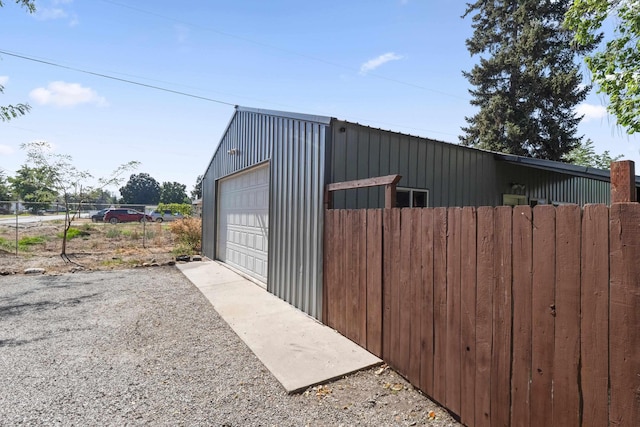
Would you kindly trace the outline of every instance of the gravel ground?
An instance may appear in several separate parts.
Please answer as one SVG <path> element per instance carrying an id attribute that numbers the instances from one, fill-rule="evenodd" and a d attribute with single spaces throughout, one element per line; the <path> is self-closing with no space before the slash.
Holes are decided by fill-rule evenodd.
<path id="1" fill-rule="evenodd" d="M 397 425 L 459 426 L 444 410 L 423 396 L 393 371 L 382 367 L 359 372 L 323 386 L 314 387 L 301 394 L 287 395 L 276 380 L 220 317 L 195 287 L 174 267 L 153 268 L 69 274 L 54 276 L 0 276 L 0 425 L 153 425 L 224 426 Z"/>

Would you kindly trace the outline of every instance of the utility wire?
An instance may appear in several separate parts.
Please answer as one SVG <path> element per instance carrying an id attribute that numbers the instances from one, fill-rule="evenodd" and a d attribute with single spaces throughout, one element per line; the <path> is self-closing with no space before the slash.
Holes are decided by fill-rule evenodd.
<path id="1" fill-rule="evenodd" d="M 356 68 L 292 50 L 283 48 L 252 39 L 239 36 L 213 28 L 203 26 L 180 20 L 157 13 L 114 1 L 112 0 L 102 0 L 102 2 L 136 11 L 136 12 L 146 14 L 170 21 L 196 28 L 198 28 L 259 46 L 268 48 L 328 65 L 358 73 L 361 71 Z M 376 73 L 367 72 L 366 75 L 390 82 L 435 93 L 456 99 L 467 100 L 466 98 L 455 95 L 409 82 L 384 76 Z"/>
<path id="2" fill-rule="evenodd" d="M 100 73 L 89 71 L 60 64 L 10 52 L 4 50 L 0 50 L 0 54 L 18 58 L 47 65 L 70 70 L 91 75 L 113 80 L 144 87 L 184 96 L 235 107 L 236 104 L 202 96 L 180 91 L 170 89 L 154 85 L 144 83 Z"/>

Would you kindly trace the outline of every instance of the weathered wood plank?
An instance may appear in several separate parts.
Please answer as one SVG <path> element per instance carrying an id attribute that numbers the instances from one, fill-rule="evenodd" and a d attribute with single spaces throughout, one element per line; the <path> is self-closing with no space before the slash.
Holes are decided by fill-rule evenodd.
<path id="1" fill-rule="evenodd" d="M 323 275 L 322 308 L 322 322 L 326 325 L 332 327 L 330 316 L 330 309 L 329 305 L 332 301 L 331 294 L 333 262 L 334 260 L 334 250 L 332 245 L 335 241 L 333 238 L 333 217 L 334 211 L 330 210 L 324 210 L 323 253 Z"/>
<path id="2" fill-rule="evenodd" d="M 533 426 L 552 425 L 552 389 L 554 353 L 555 285 L 555 207 L 547 205 L 539 205 L 534 208 L 533 253 L 532 321 L 532 370 L 530 419 Z"/>
<path id="3" fill-rule="evenodd" d="M 358 276 L 359 268 L 358 264 L 359 260 L 358 253 L 359 235 L 358 237 L 357 210 L 346 210 L 346 235 L 347 241 L 346 248 L 348 248 L 345 255 L 346 273 L 347 273 L 344 284 L 345 288 L 345 307 L 344 311 L 346 336 L 352 341 L 357 342 L 358 338 L 357 333 L 357 322 L 358 294 Z"/>
<path id="4" fill-rule="evenodd" d="M 581 208 L 576 205 L 565 205 L 557 208 L 556 213 L 556 281 L 555 304 L 556 308 L 555 329 L 555 347 L 553 367 L 553 425 L 566 426 L 580 426 L 579 359 L 580 355 L 580 290 Z"/>
<path id="5" fill-rule="evenodd" d="M 383 359 L 388 362 L 391 357 L 391 308 L 392 302 L 391 293 L 393 281 L 393 248 L 391 236 L 393 225 L 392 209 L 383 209 L 383 274 L 383 324 Z"/>
<path id="6" fill-rule="evenodd" d="M 473 426 L 475 417 L 475 372 L 476 344 L 475 339 L 476 317 L 476 249 L 477 245 L 476 238 L 476 209 L 471 207 L 465 207 L 462 211 L 461 250 L 461 347 L 462 354 L 461 383 L 461 400 L 460 415 L 462 424 Z"/>
<path id="7" fill-rule="evenodd" d="M 358 262 L 357 283 L 353 284 L 357 286 L 357 303 L 354 307 L 354 312 L 356 315 L 356 323 L 355 328 L 357 335 L 355 342 L 361 346 L 366 348 L 367 322 L 367 273 L 368 263 L 366 246 L 367 234 L 367 212 L 364 208 L 356 211 L 355 219 L 358 232 Z"/>
<path id="8" fill-rule="evenodd" d="M 348 282 L 349 264 L 349 260 L 350 252 L 345 248 L 349 248 L 351 244 L 351 233 L 348 221 L 347 210 L 339 210 L 340 233 L 344 236 L 343 243 L 345 249 L 340 251 L 341 256 L 338 259 L 337 271 L 336 292 L 335 291 L 336 302 L 335 329 L 345 336 L 347 335 L 346 326 L 346 321 L 345 317 L 346 313 L 347 295 L 345 286 Z"/>
<path id="9" fill-rule="evenodd" d="M 454 207 L 448 209 L 447 232 L 447 265 L 446 308 L 446 396 L 445 403 L 448 409 L 454 413 L 459 414 L 460 410 L 461 390 L 460 386 L 461 378 L 461 347 L 460 343 L 461 335 L 461 307 L 461 286 L 460 282 L 461 276 L 461 208 Z"/>
<path id="10" fill-rule="evenodd" d="M 582 420 L 584 427 L 607 426 L 609 417 L 608 393 L 609 365 L 609 241 L 609 208 L 604 205 L 588 205 L 583 208 L 582 231 L 581 318 L 581 378 L 583 406 Z"/>
<path id="11" fill-rule="evenodd" d="M 493 339 L 491 377 L 491 399 L 492 409 L 491 416 L 493 425 L 508 426 L 510 419 L 510 378 L 511 356 L 511 327 L 512 309 L 511 305 L 512 291 L 511 287 L 512 281 L 512 246 L 511 242 L 512 222 L 512 208 L 508 206 L 496 207 L 495 218 L 495 241 L 494 272 L 495 278 L 493 296 Z"/>
<path id="12" fill-rule="evenodd" d="M 420 381 L 421 349 L 422 301 L 423 288 L 422 283 L 422 256 L 421 209 L 411 209 L 410 252 L 411 264 L 410 277 L 409 281 L 411 293 L 410 300 L 410 336 L 409 363 L 408 378 L 412 384 L 419 385 Z"/>
<path id="13" fill-rule="evenodd" d="M 446 285 L 447 259 L 447 212 L 446 208 L 435 208 L 434 211 L 434 379 L 433 398 L 439 402 L 444 403 L 446 399 L 446 334 L 447 336 L 446 323 L 447 319 L 446 315 L 447 303 Z"/>
<path id="14" fill-rule="evenodd" d="M 409 373 L 410 355 L 410 336 L 411 314 L 411 242 L 412 222 L 411 209 L 401 209 L 401 222 L 400 245 L 399 251 L 400 255 L 399 265 L 400 267 L 399 284 L 397 296 L 398 300 L 398 330 L 399 340 L 397 364 L 396 368 L 401 375 L 408 377 Z"/>
<path id="15" fill-rule="evenodd" d="M 478 228 L 477 247 L 477 283 L 476 306 L 476 367 L 475 390 L 475 426 L 492 426 L 491 383 L 492 333 L 492 315 L 494 279 L 494 266 L 493 261 L 495 241 L 494 236 L 494 209 L 489 207 L 479 207 L 477 211 Z"/>
<path id="16" fill-rule="evenodd" d="M 532 209 L 528 206 L 518 206 L 514 208 L 513 221 L 513 262 L 514 266 L 513 275 L 513 340 L 511 396 L 512 402 L 511 421 L 511 426 L 530 427 L 530 391 L 531 369 L 531 335 L 532 259 Z"/>
<path id="17" fill-rule="evenodd" d="M 367 235 L 366 248 L 367 258 L 366 313 L 366 349 L 378 357 L 382 357 L 382 318 L 383 314 L 382 297 L 382 210 L 367 210 Z"/>
<path id="18" fill-rule="evenodd" d="M 637 197 L 635 179 L 635 165 L 633 161 L 628 160 L 624 160 L 611 163 L 610 174 L 611 183 L 610 187 L 611 191 L 611 204 L 626 202 L 637 202 Z"/>
<path id="19" fill-rule="evenodd" d="M 610 337 L 609 342 L 610 366 L 610 406 L 609 421 L 610 425 L 631 426 L 640 426 L 640 261 L 640 205 L 635 203 L 612 204 L 610 215 Z"/>
<path id="20" fill-rule="evenodd" d="M 358 180 L 347 181 L 336 183 L 327 184 L 325 188 L 328 192 L 351 189 L 362 188 L 386 185 L 390 185 L 397 184 L 402 177 L 399 175 L 388 175 L 386 176 L 362 179 Z"/>
<path id="21" fill-rule="evenodd" d="M 423 289 L 421 302 L 422 306 L 421 343 L 420 389 L 424 391 L 428 396 L 433 396 L 434 369 L 433 365 L 434 353 L 434 224 L 433 220 L 434 216 L 434 209 L 424 209 L 421 211 L 422 237 L 422 289 Z"/>
<path id="22" fill-rule="evenodd" d="M 400 295 L 401 234 L 401 209 L 389 209 L 391 219 L 390 224 L 390 234 L 386 237 L 389 237 L 391 242 L 390 251 L 390 263 L 384 266 L 390 270 L 389 296 L 390 310 L 389 317 L 383 320 L 389 322 L 389 335 L 388 335 L 390 343 L 388 362 L 395 369 L 399 369 L 400 365 L 400 301 L 401 293 Z"/>

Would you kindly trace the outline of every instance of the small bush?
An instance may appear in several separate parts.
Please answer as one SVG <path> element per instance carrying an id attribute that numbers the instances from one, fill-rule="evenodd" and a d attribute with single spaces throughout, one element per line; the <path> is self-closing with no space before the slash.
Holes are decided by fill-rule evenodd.
<path id="1" fill-rule="evenodd" d="M 172 234 L 177 239 L 179 244 L 177 249 L 180 248 L 190 253 L 188 254 L 197 253 L 200 251 L 201 243 L 201 219 L 197 218 L 183 218 L 185 219 L 174 221 L 169 225 L 169 229 Z"/>
<path id="2" fill-rule="evenodd" d="M 175 203 L 167 204 L 161 203 L 157 206 L 156 210 L 160 212 L 167 210 L 171 211 L 174 214 L 179 213 L 186 217 L 191 215 L 192 211 L 192 205 L 184 203 L 183 204 Z"/>
<path id="3" fill-rule="evenodd" d="M 18 246 L 19 250 L 26 251 L 28 250 L 33 246 L 47 243 L 44 237 L 38 236 L 29 236 L 21 238 L 18 242 Z"/>
<path id="4" fill-rule="evenodd" d="M 121 236 L 122 232 L 119 228 L 110 228 L 107 232 L 106 234 L 106 238 L 113 239 L 119 238 Z"/>
<path id="5" fill-rule="evenodd" d="M 5 250 L 3 251 L 11 252 L 15 251 L 15 242 L 7 239 L 3 238 L 0 237 L 0 249 Z"/>
<path id="6" fill-rule="evenodd" d="M 77 237 L 83 237 L 88 236 L 91 234 L 86 231 L 77 229 L 72 227 L 67 232 L 67 240 L 70 240 Z M 63 238 L 64 233 L 61 232 L 57 234 L 58 239 L 59 238 Z"/>

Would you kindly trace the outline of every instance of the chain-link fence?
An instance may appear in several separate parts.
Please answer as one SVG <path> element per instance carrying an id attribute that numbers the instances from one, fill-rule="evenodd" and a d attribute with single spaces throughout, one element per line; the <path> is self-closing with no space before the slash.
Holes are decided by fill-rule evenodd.
<path id="1" fill-rule="evenodd" d="M 67 232 L 67 251 L 76 251 L 104 250 L 110 248 L 115 251 L 125 251 L 129 248 L 141 248 L 169 250 L 173 244 L 169 223 L 182 216 L 167 214 L 158 216 L 154 211 L 156 207 L 137 204 L 70 203 L 68 217 L 66 207 L 63 203 L 51 203 L 47 204 L 18 201 L 0 201 L 0 255 L 5 254 L 25 255 L 37 253 L 59 254 L 67 222 L 71 220 L 71 225 Z"/>

